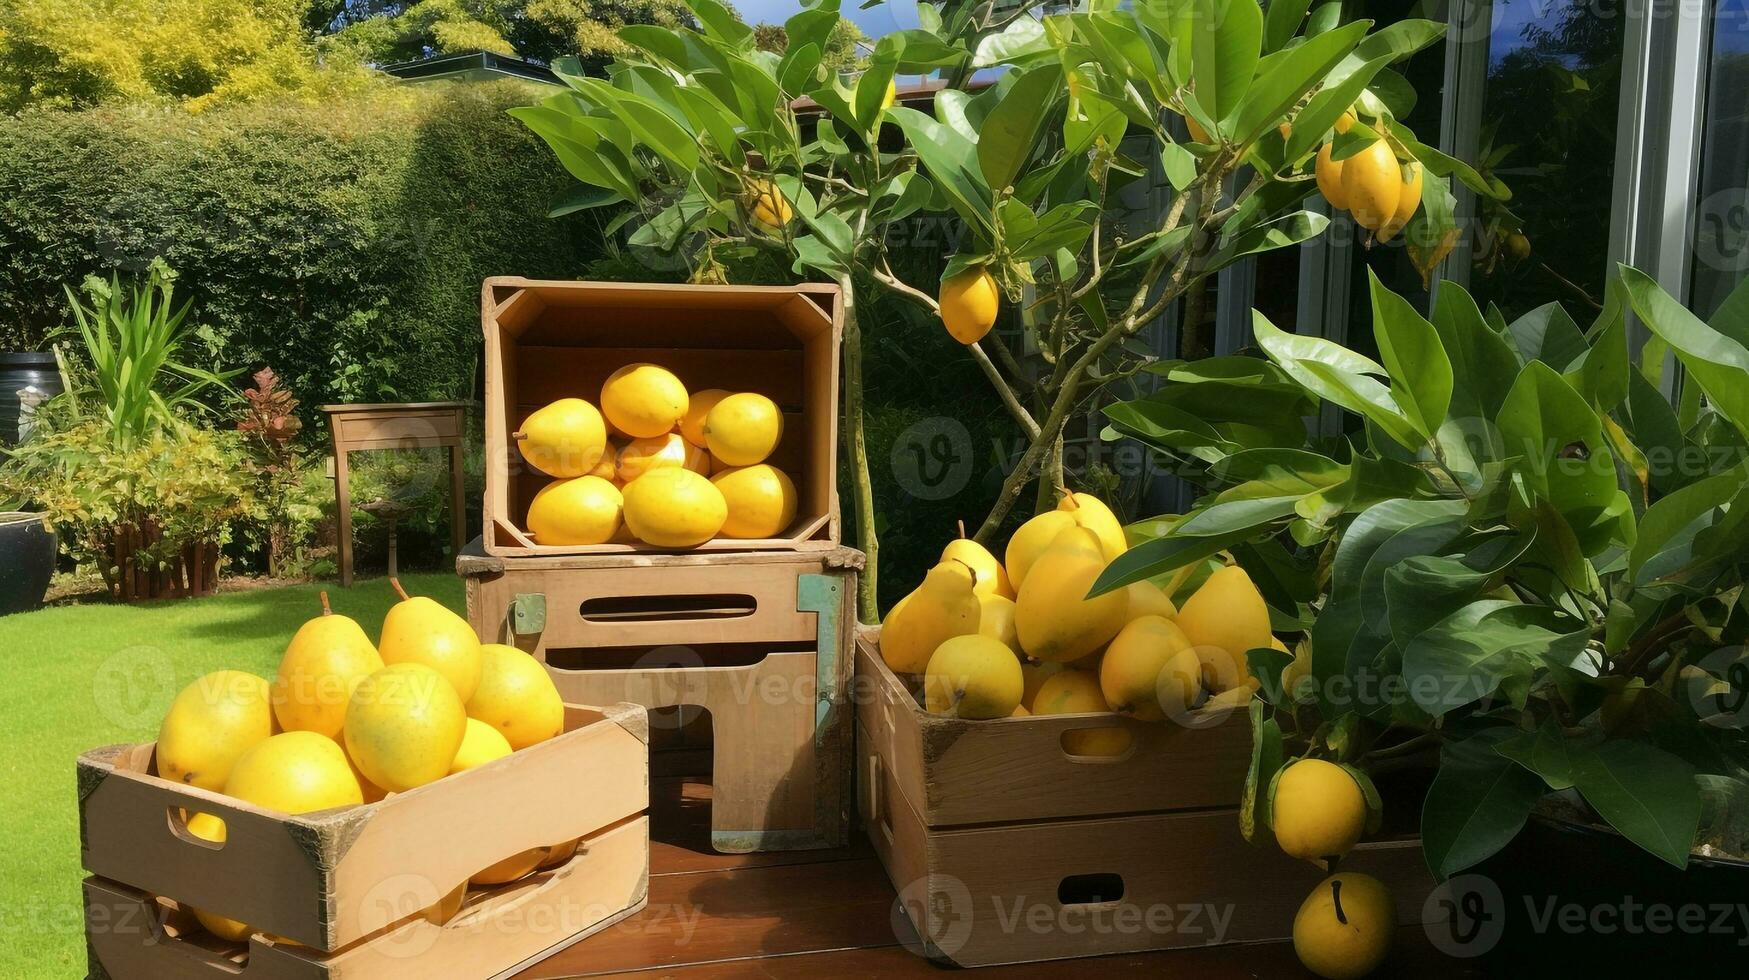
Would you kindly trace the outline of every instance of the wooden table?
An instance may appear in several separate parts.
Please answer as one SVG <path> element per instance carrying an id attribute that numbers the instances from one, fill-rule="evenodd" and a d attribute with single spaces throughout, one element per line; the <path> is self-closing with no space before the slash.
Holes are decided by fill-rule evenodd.
<path id="1" fill-rule="evenodd" d="M 349 588 L 353 577 L 353 561 L 348 454 L 367 450 L 443 448 L 449 449 L 452 554 L 459 555 L 467 537 L 464 505 L 463 454 L 466 403 L 452 401 L 390 404 L 338 404 L 321 406 L 328 419 L 334 457 L 340 575 L 340 586 Z"/>
<path id="2" fill-rule="evenodd" d="M 945 977 L 951 971 L 912 954 L 903 943 L 915 940 L 903 918 L 894 928 L 894 890 L 865 840 L 837 850 L 735 855 L 714 854 L 709 845 L 709 785 L 674 776 L 652 779 L 652 873 L 646 910 L 522 972 L 516 980 L 556 980 L 579 977 L 674 978 L 681 980 L 808 980 L 825 977 L 884 978 Z M 960 973 L 967 980 L 1011 980 L 1138 975 L 1205 980 L 1312 976 L 1300 967 L 1289 942 L 1199 948 L 981 969 Z M 1401 928 L 1392 960 L 1377 976 L 1457 977 L 1484 976 L 1432 948 L 1420 926 Z"/>

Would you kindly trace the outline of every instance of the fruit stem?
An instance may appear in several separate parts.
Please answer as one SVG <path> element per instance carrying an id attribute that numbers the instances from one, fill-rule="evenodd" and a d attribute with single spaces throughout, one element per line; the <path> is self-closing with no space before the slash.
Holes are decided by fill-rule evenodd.
<path id="1" fill-rule="evenodd" d="M 397 577 L 391 577 L 389 580 L 390 585 L 400 598 L 404 601 L 410 598 L 408 594 L 402 586 Z"/>
<path id="2" fill-rule="evenodd" d="M 965 524 L 963 519 L 957 521 L 958 535 L 959 539 L 964 539 L 966 537 L 965 530 Z"/>
<path id="3" fill-rule="evenodd" d="M 1340 891 L 1342 883 L 1340 879 L 1333 879 L 1331 883 L 1333 907 L 1339 923 L 1344 925 L 1349 924 L 1340 900 Z"/>
<path id="4" fill-rule="evenodd" d="M 517 430 L 510 433 L 510 439 L 520 441 L 525 437 L 525 433 L 521 430 Z"/>
<path id="5" fill-rule="evenodd" d="M 328 616 L 332 614 L 328 593 L 325 589 L 319 592 L 320 602 L 323 616 Z"/>
<path id="6" fill-rule="evenodd" d="M 1061 500 L 1069 502 L 1071 511 L 1079 508 L 1079 503 L 1075 500 L 1072 492 L 1065 486 L 1060 485 L 1056 488 Z"/>

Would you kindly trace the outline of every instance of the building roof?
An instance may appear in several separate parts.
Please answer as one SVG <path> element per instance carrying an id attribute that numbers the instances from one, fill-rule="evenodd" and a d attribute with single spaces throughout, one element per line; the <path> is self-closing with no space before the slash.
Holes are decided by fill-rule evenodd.
<path id="1" fill-rule="evenodd" d="M 506 77 L 545 84 L 560 85 L 558 78 L 547 66 L 515 57 L 481 51 L 469 53 L 438 56 L 383 66 L 381 70 L 389 75 L 409 81 L 451 80 L 483 81 Z"/>

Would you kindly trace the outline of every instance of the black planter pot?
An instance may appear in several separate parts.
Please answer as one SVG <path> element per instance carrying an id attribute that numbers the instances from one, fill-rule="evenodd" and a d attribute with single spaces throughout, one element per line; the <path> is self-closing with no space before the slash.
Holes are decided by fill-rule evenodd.
<path id="1" fill-rule="evenodd" d="M 21 425 L 26 417 L 26 402 L 32 404 L 63 391 L 55 356 L 51 353 L 0 352 L 0 446 L 16 445 L 21 439 Z"/>
<path id="2" fill-rule="evenodd" d="M 1451 922 L 1429 927 L 1429 938 L 1439 947 L 1503 975 L 1527 975 L 1532 966 L 1561 971 L 1550 976 L 1573 976 L 1585 968 L 1610 977 L 1633 965 L 1658 965 L 1664 974 L 1679 966 L 1749 965 L 1749 862 L 1696 858 L 1682 871 L 1647 853 L 1608 828 L 1533 818 L 1509 846 L 1471 871 L 1454 877 L 1433 899 L 1451 913 Z"/>
<path id="3" fill-rule="evenodd" d="M 42 603 L 55 567 L 56 542 L 39 515 L 20 513 L 0 513 L 0 615 L 36 609 Z"/>

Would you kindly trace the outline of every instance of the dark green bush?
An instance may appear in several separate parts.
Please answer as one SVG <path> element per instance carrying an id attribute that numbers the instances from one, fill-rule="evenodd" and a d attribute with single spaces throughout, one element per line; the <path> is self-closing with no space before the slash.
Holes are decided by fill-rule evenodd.
<path id="1" fill-rule="evenodd" d="M 263 104 L 192 115 L 182 109 L 119 105 L 78 112 L 32 112 L 0 119 L 0 349 L 38 349 L 67 317 L 60 283 L 80 281 L 87 273 L 139 269 L 159 254 L 179 270 L 214 364 L 251 369 L 270 364 L 299 395 L 306 422 L 317 422 L 323 402 L 420 400 L 472 396 L 479 345 L 478 301 L 481 279 L 494 274 L 574 278 L 599 250 L 599 219 L 591 213 L 550 221 L 544 215 L 556 196 L 574 186 L 543 145 L 503 111 L 535 97 L 525 85 L 410 85 L 364 100 L 323 105 Z"/>

